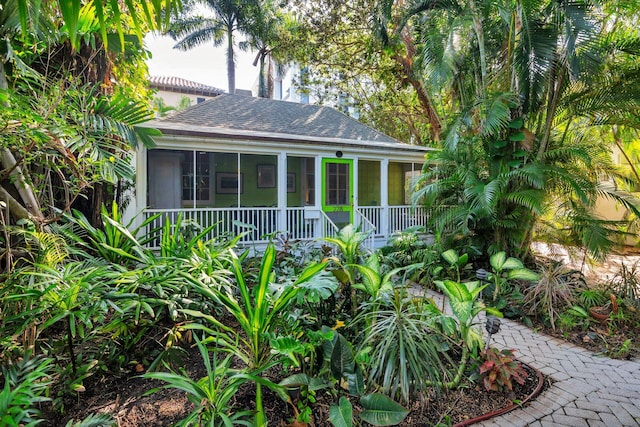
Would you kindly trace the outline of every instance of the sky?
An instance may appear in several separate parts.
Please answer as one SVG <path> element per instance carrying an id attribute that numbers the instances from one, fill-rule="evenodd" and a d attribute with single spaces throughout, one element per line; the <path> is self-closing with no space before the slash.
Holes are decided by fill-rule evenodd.
<path id="1" fill-rule="evenodd" d="M 147 61 L 150 76 L 173 76 L 216 87 L 228 91 L 226 67 L 226 47 L 213 47 L 212 43 L 206 44 L 185 52 L 173 48 L 176 42 L 167 36 L 150 34 L 145 37 L 145 45 L 152 54 L 152 58 Z M 254 53 L 248 52 L 242 52 L 236 48 L 236 89 L 251 89 L 258 76 L 258 67 L 253 66 Z"/>

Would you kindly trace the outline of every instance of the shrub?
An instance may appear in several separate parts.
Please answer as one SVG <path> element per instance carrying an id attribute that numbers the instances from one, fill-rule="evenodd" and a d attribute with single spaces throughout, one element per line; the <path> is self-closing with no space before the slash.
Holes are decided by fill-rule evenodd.
<path id="1" fill-rule="evenodd" d="M 480 367 L 480 376 L 487 391 L 503 391 L 504 389 L 513 390 L 513 380 L 520 384 L 523 384 L 528 375 L 520 362 L 514 360 L 513 350 L 504 349 L 500 350 L 493 348 L 482 351 L 481 356 L 484 361 Z"/>
<path id="2" fill-rule="evenodd" d="M 530 314 L 540 314 L 546 317 L 549 321 L 552 328 L 555 329 L 556 320 L 562 310 L 573 305 L 576 299 L 575 295 L 585 286 L 582 276 L 558 263 L 548 263 L 541 269 L 539 281 L 524 289 L 523 305 L 528 308 Z"/>

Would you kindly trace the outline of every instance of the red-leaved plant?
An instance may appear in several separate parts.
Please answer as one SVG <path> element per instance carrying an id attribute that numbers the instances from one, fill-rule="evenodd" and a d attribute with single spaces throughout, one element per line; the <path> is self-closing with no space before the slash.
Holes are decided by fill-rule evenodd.
<path id="1" fill-rule="evenodd" d="M 522 385 L 529 374 L 524 369 L 521 363 L 515 360 L 513 350 L 506 349 L 500 350 L 493 348 L 482 351 L 481 356 L 484 361 L 480 368 L 480 376 L 483 380 L 484 387 L 488 391 L 503 391 L 505 388 L 509 390 L 513 389 L 513 380 Z"/>

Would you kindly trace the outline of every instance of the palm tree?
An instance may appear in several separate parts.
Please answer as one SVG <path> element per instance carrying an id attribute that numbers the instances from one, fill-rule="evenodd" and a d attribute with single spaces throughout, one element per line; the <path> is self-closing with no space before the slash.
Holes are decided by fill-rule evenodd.
<path id="1" fill-rule="evenodd" d="M 292 38 L 296 28 L 296 24 L 292 17 L 283 13 L 272 0 L 254 0 L 247 9 L 246 18 L 243 29 L 248 39 L 239 45 L 243 48 L 250 48 L 257 52 L 253 64 L 255 66 L 259 65 L 258 97 L 272 98 L 273 84 L 273 63 L 282 64 L 286 60 L 283 56 L 284 48 L 292 43 Z"/>
<path id="2" fill-rule="evenodd" d="M 624 111 L 627 124 L 637 124 L 640 99 L 637 51 L 629 47 L 635 44 L 618 40 L 621 35 L 610 31 L 589 2 L 503 2 L 499 14 L 494 2 L 483 2 L 482 7 L 461 8 L 454 2 L 425 1 L 413 8 L 406 8 L 397 22 L 408 22 L 420 16 L 420 57 L 425 80 L 440 83 L 438 96 L 446 96 L 455 113 L 446 130 L 441 152 L 433 156 L 434 169 L 423 176 L 424 187 L 415 195 L 442 212 L 432 218 L 432 225 L 464 233 L 471 238 L 486 240 L 479 244 L 490 252 L 505 250 L 516 256 L 526 256 L 534 227 L 546 213 L 567 218 L 568 232 L 579 234 L 576 238 L 595 255 L 602 256 L 618 224 L 595 220 L 592 212 L 598 196 L 610 197 L 637 213 L 637 210 L 624 195 L 598 185 L 600 177 L 616 175 L 601 138 L 595 136 L 590 127 L 620 122 Z M 623 51 L 635 59 L 624 66 L 602 54 Z M 437 174 L 439 182 L 430 182 Z M 627 65 L 634 64 L 632 73 Z"/>
<path id="3" fill-rule="evenodd" d="M 228 93 L 235 94 L 235 69 L 234 32 L 244 30 L 245 10 L 250 2 L 239 0 L 189 0 L 184 6 L 182 13 L 176 18 L 172 20 L 168 34 L 174 39 L 179 41 L 173 48 L 185 51 L 212 41 L 214 46 L 220 46 L 226 39 L 226 44 L 228 87 Z M 198 6 L 202 6 L 207 10 L 213 13 L 214 17 L 207 17 L 196 14 Z"/>

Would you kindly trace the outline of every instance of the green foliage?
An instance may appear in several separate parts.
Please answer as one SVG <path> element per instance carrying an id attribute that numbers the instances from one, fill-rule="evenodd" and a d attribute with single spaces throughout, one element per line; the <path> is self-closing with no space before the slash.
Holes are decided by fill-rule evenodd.
<path id="1" fill-rule="evenodd" d="M 241 385 L 249 381 L 258 382 L 264 381 L 255 375 L 240 373 L 230 368 L 233 355 L 229 355 L 222 360 L 218 360 L 215 351 L 212 358 L 206 346 L 196 335 L 195 340 L 206 370 L 206 376 L 196 381 L 191 379 L 184 369 L 181 373 L 165 372 L 146 373 L 142 377 L 164 381 L 166 384 L 161 387 L 179 390 L 186 393 L 188 400 L 194 405 L 194 409 L 182 420 L 176 426 L 205 426 L 217 427 L 239 425 L 251 426 L 250 417 L 253 411 L 236 411 L 232 406 L 232 399 L 237 392 Z M 155 388 L 144 394 L 148 395 L 157 392 L 160 388 Z"/>
<path id="2" fill-rule="evenodd" d="M 40 423 L 39 417 L 40 412 L 37 408 L 39 403 L 49 400 L 46 396 L 51 383 L 48 378 L 51 373 L 51 359 L 45 359 L 26 357 L 16 363 L 11 363 L 2 367 L 2 372 L 4 379 L 4 385 L 0 395 L 0 421 L 2 425 L 14 427 L 23 426 L 33 426 Z"/>
<path id="3" fill-rule="evenodd" d="M 343 260 L 343 264 L 348 266 L 351 265 L 358 264 L 363 254 L 362 243 L 369 237 L 370 233 L 359 231 L 353 224 L 349 224 L 340 230 L 335 238 L 329 237 L 325 238 L 326 242 L 336 246 Z M 351 276 L 350 280 L 354 280 Z"/>
<path id="4" fill-rule="evenodd" d="M 338 405 L 331 405 L 329 412 L 329 419 L 334 427 L 353 427 L 353 408 L 350 401 L 344 396 L 339 399 Z"/>
<path id="5" fill-rule="evenodd" d="M 76 422 L 72 418 L 64 427 L 97 427 L 116 426 L 116 421 L 112 418 L 110 414 L 92 414 L 81 420 Z"/>
<path id="6" fill-rule="evenodd" d="M 540 278 L 536 273 L 524 267 L 523 263 L 516 258 L 511 257 L 507 257 L 505 252 L 501 251 L 496 253 L 490 257 L 490 263 L 492 271 L 487 278 L 491 283 L 493 287 L 492 301 L 496 302 L 501 294 L 507 294 L 511 293 L 512 287 L 508 285 L 514 280 L 529 281 L 536 281 Z M 507 286 L 507 289 L 502 289 Z"/>
<path id="7" fill-rule="evenodd" d="M 364 410 L 358 415 L 365 421 L 375 426 L 381 426 L 396 425 L 402 422 L 409 412 L 409 411 L 383 394 L 374 393 L 361 397 L 360 402 Z"/>
<path id="8" fill-rule="evenodd" d="M 628 266 L 623 263 L 615 275 L 611 278 L 607 287 L 610 291 L 615 293 L 617 297 L 639 308 L 640 308 L 640 265 L 637 261 L 634 265 Z"/>
<path id="9" fill-rule="evenodd" d="M 576 296 L 585 285 L 583 278 L 574 271 L 569 270 L 560 263 L 549 263 L 542 266 L 542 270 L 538 282 L 532 284 L 524 289 L 523 305 L 528 308 L 530 313 L 541 314 L 550 322 L 551 327 L 555 329 L 555 322 L 558 314 L 566 308 L 572 306 L 576 301 Z"/>
<path id="10" fill-rule="evenodd" d="M 403 402 L 409 402 L 412 397 L 432 386 L 439 387 L 449 376 L 451 362 L 446 352 L 448 345 L 447 338 L 439 333 L 434 326 L 434 311 L 417 301 L 404 297 L 400 291 L 396 291 L 391 306 L 366 312 L 362 315 L 367 325 L 363 331 L 363 337 L 360 351 L 366 352 L 368 359 L 368 380 L 372 387 L 378 388 L 384 393 Z"/>
<path id="11" fill-rule="evenodd" d="M 483 311 L 490 315 L 501 317 L 503 316 L 497 309 L 490 307 L 486 307 L 479 299 L 482 291 L 487 285 L 480 286 L 479 282 L 475 281 L 460 283 L 446 280 L 444 281 L 435 281 L 438 288 L 444 292 L 448 299 L 458 327 L 460 335 L 466 348 L 475 353 L 482 345 L 482 332 L 473 327 L 476 317 Z"/>
<path id="12" fill-rule="evenodd" d="M 375 426 L 388 426 L 400 424 L 408 415 L 409 411 L 385 395 L 377 393 L 373 393 L 360 397 L 360 404 L 363 410 L 357 414 L 364 421 Z M 329 419 L 334 427 L 349 427 L 353 426 L 353 408 L 351 403 L 346 397 L 341 397 L 337 405 L 331 405 L 329 412 Z"/>
<path id="13" fill-rule="evenodd" d="M 123 218 L 116 202 L 114 201 L 109 212 L 105 207 L 101 205 L 101 216 L 103 224 L 101 228 L 95 228 L 81 212 L 73 210 L 73 216 L 66 216 L 68 221 L 82 230 L 83 234 L 77 233 L 61 228 L 61 232 L 80 246 L 88 249 L 103 259 L 114 264 L 131 265 L 140 261 L 138 254 L 153 238 L 148 235 L 141 238 L 140 234 L 161 215 L 153 215 L 145 220 L 138 226 L 134 228 L 135 217 L 126 224 L 122 222 Z"/>
<path id="14" fill-rule="evenodd" d="M 358 304 L 357 297 L 352 287 L 358 280 L 358 268 L 355 266 L 363 264 L 362 260 L 364 253 L 362 246 L 363 242 L 369 237 L 370 233 L 359 231 L 353 224 L 349 224 L 340 230 L 335 238 L 328 237 L 324 239 L 330 244 L 333 245 L 338 249 L 339 257 L 333 259 L 339 267 L 332 271 L 342 285 L 341 292 L 344 298 L 344 310 L 353 317 L 355 314 Z"/>
<path id="15" fill-rule="evenodd" d="M 223 349 L 239 357 L 251 372 L 259 373 L 279 362 L 285 356 L 271 352 L 271 339 L 275 338 L 278 326 L 282 324 L 282 316 L 301 292 L 303 292 L 302 283 L 314 281 L 322 282 L 334 280 L 330 275 L 320 274 L 326 264 L 313 264 L 308 266 L 293 283 L 270 292 L 270 285 L 274 279 L 272 271 L 276 255 L 274 246 L 269 244 L 263 255 L 257 280 L 252 290 L 246 279 L 239 257 L 232 251 L 230 268 L 236 280 L 237 290 L 229 287 L 212 288 L 195 281 L 190 282 L 195 291 L 219 304 L 238 322 L 239 328 L 233 328 L 222 323 L 212 315 L 189 309 L 181 310 L 184 314 L 204 319 L 216 329 L 212 329 L 196 324 L 191 324 L 189 328 L 204 330 L 211 336 L 205 340 L 214 342 Z M 266 421 L 263 407 L 261 386 L 263 382 L 256 382 L 256 413 L 254 421 L 257 425 L 264 425 Z M 269 387 L 277 389 L 276 384 L 270 383 Z"/>
<path id="16" fill-rule="evenodd" d="M 514 360 L 513 350 L 504 349 L 500 350 L 494 348 L 490 348 L 482 352 L 481 357 L 484 361 L 480 367 L 480 376 L 487 391 L 503 391 L 506 389 L 513 390 L 513 380 L 520 384 L 523 384 L 528 375 L 520 362 Z"/>

